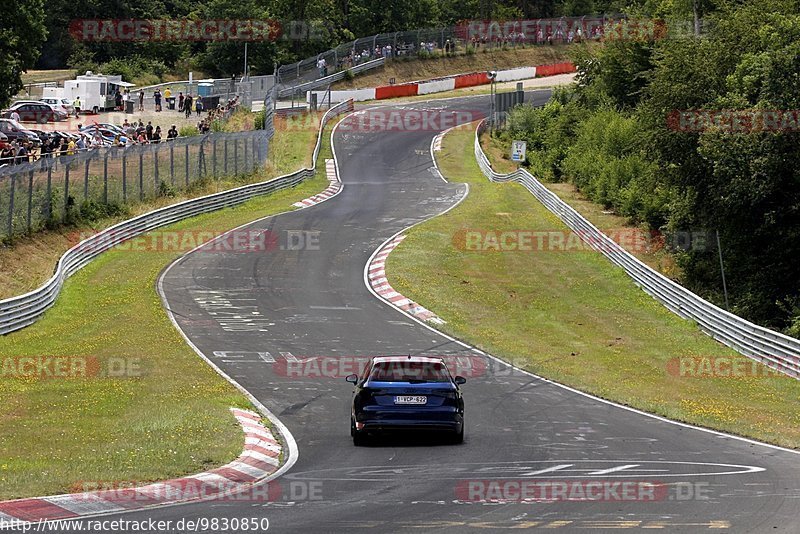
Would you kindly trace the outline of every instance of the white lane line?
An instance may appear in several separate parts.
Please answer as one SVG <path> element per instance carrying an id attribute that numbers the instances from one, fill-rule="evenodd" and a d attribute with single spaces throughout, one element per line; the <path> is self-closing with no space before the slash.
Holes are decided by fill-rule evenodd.
<path id="1" fill-rule="evenodd" d="M 629 464 L 623 465 L 613 467 L 608 469 L 598 470 L 587 473 L 589 475 L 604 475 L 618 472 L 634 468 L 639 466 L 641 464 Z"/>
<path id="2" fill-rule="evenodd" d="M 549 473 L 565 469 L 573 466 L 575 464 L 562 464 L 538 470 L 522 473 L 518 476 L 533 476 L 546 473 Z"/>

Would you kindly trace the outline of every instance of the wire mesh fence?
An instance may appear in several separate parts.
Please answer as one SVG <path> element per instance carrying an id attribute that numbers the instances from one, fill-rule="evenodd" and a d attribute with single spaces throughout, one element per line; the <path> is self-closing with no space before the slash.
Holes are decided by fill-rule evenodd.
<path id="1" fill-rule="evenodd" d="M 91 209 L 93 204 L 118 205 L 142 202 L 191 188 L 196 182 L 249 174 L 266 162 L 272 128 L 261 130 L 231 133 L 210 133 L 206 135 L 180 138 L 155 144 L 121 147 L 102 147 L 72 155 L 42 158 L 36 161 L 0 168 L 0 239 L 37 231 L 48 225 L 67 221 L 82 209 Z"/>

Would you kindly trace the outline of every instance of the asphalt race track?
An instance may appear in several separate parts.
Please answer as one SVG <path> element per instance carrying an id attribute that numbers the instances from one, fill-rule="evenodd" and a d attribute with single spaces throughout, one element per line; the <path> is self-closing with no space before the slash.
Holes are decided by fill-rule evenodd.
<path id="1" fill-rule="evenodd" d="M 172 266 L 163 277 L 164 296 L 178 324 L 199 350 L 273 412 L 289 429 L 300 451 L 295 464 L 276 482 L 281 491 L 269 501 L 207 502 L 120 515 L 127 520 L 267 517 L 274 532 L 481 532 L 519 528 L 571 531 L 660 529 L 664 531 L 800 532 L 800 455 L 675 424 L 617 407 L 506 367 L 422 325 L 377 299 L 364 284 L 364 267 L 374 250 L 399 231 L 451 208 L 466 192 L 465 185 L 444 182 L 434 169 L 430 151 L 431 140 L 443 124 L 406 131 L 365 131 L 356 124 L 363 110 L 345 119 L 334 132 L 334 149 L 344 187 L 339 195 L 317 206 L 254 222 L 246 230 L 267 231 L 281 245 L 259 253 L 196 251 Z M 349 434 L 349 404 L 352 387 L 342 379 L 356 356 L 411 353 L 461 356 L 475 371 L 463 388 L 466 402 L 466 438 L 462 446 L 416 436 L 378 440 L 365 447 L 354 447 Z M 608 489 L 615 482 L 666 484 L 652 499 L 616 495 L 597 500 L 567 498 L 497 501 L 498 495 L 483 491 L 504 481 L 540 482 L 552 488 L 558 482 L 585 488 L 596 482 Z M 488 96 L 381 107 L 402 115 L 425 109 L 443 113 L 487 111 Z M 307 362 L 327 362 L 339 360 L 322 371 Z M 549 96 L 546 90 L 528 96 L 540 103 Z"/>

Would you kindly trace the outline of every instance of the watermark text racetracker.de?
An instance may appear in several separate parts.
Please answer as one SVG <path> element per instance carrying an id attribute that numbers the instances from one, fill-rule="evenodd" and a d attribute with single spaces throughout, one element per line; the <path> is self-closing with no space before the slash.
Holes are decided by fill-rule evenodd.
<path id="1" fill-rule="evenodd" d="M 675 377 L 697 379 L 735 379 L 754 378 L 758 379 L 769 378 L 794 378 L 784 372 L 790 369 L 776 363 L 769 367 L 753 359 L 742 356 L 685 356 L 673 358 L 667 361 L 666 368 L 668 374 Z"/>
<path id="2" fill-rule="evenodd" d="M 343 356 L 295 356 L 277 359 L 273 365 L 273 370 L 277 376 L 292 379 L 340 379 L 352 374 L 362 375 L 372 358 L 371 356 Z M 432 357 L 438 357 L 442 359 L 452 376 L 461 376 L 465 378 L 473 378 L 485 376 L 489 370 L 487 359 L 478 355 L 442 355 Z M 404 374 L 413 374 L 416 370 L 411 370 L 398 363 L 398 369 L 402 369 Z M 418 372 L 425 373 L 424 369 Z"/>
<path id="3" fill-rule="evenodd" d="M 638 228 L 613 228 L 602 231 L 605 238 L 587 232 L 568 230 L 528 230 L 524 229 L 506 230 L 484 229 L 461 229 L 453 235 L 453 243 L 456 248 L 464 251 L 487 252 L 573 252 L 589 250 L 610 251 L 620 246 L 632 253 L 646 253 L 658 251 L 664 248 L 686 250 L 705 250 L 708 244 L 708 232 L 700 230 L 672 232 L 669 236 L 659 231 L 646 232 Z"/>
<path id="4" fill-rule="evenodd" d="M 455 487 L 456 500 L 467 502 L 494 502 L 498 503 L 543 502 L 607 502 L 611 503 L 626 502 L 661 502 L 673 500 L 710 500 L 710 487 L 708 482 L 675 482 L 667 483 L 650 480 L 630 480 L 626 479 L 588 480 L 488 479 L 490 480 L 459 480 Z"/>
<path id="5" fill-rule="evenodd" d="M 92 356 L 62 355 L 39 355 L 37 356 L 0 356 L 0 379 L 49 380 L 61 380 L 95 378 L 135 378 L 144 375 L 144 369 L 141 358 L 131 357 L 112 357 L 100 358 Z"/>
<path id="6" fill-rule="evenodd" d="M 675 131 L 689 133 L 714 132 L 728 134 L 780 133 L 800 133 L 800 110 L 704 110 L 700 110 L 675 110 L 667 115 L 667 127 Z"/>
<path id="7" fill-rule="evenodd" d="M 265 504 L 272 503 L 292 503 L 324 500 L 323 481 L 315 480 L 284 481 L 276 480 L 260 484 L 244 485 L 221 476 L 203 479 L 190 477 L 172 480 L 167 483 L 146 484 L 139 481 L 84 481 L 77 483 L 73 489 L 77 492 L 76 498 L 92 502 L 98 497 L 117 503 L 131 505 L 127 507 L 159 503 L 214 499 L 215 502 L 229 502 Z"/>
<path id="8" fill-rule="evenodd" d="M 281 250 L 295 251 L 304 250 L 320 250 L 320 230 L 290 230 L 276 231 L 256 229 L 245 229 L 229 231 L 201 230 L 180 231 L 172 230 L 155 230 L 143 235 L 136 235 L 132 231 L 122 230 L 116 231 L 112 229 L 98 233 L 86 232 L 74 233 L 70 241 L 79 243 L 78 248 L 84 251 L 98 250 L 103 251 L 110 249 L 134 252 L 187 252 L 195 250 L 206 253 L 262 253 Z"/>
<path id="9" fill-rule="evenodd" d="M 326 39 L 331 33 L 322 20 L 297 21 L 281 21 L 274 19 L 132 19 L 75 19 L 70 21 L 68 28 L 70 34 L 76 41 L 91 42 L 195 42 L 199 41 L 212 42 L 241 41 L 255 42 L 274 41 L 306 41 Z"/>
<path id="10" fill-rule="evenodd" d="M 440 110 L 383 108 L 375 108 L 356 112 L 348 116 L 338 124 L 337 130 L 342 132 L 363 133 L 372 133 L 391 132 L 395 133 L 438 132 L 449 129 L 461 127 L 484 118 L 488 115 L 484 111 L 467 109 L 457 110 Z M 318 131 L 320 124 L 320 117 L 313 114 L 299 114 L 290 115 L 284 120 L 276 121 L 275 128 L 279 130 L 296 131 Z"/>

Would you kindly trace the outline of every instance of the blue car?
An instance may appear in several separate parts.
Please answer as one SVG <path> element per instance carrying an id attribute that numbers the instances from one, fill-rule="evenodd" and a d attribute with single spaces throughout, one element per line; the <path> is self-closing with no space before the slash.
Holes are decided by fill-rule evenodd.
<path id="1" fill-rule="evenodd" d="M 361 377 L 355 374 L 347 376 L 346 380 L 355 385 L 351 415 L 351 433 L 355 445 L 363 445 L 368 435 L 386 431 L 409 430 L 443 431 L 449 433 L 455 443 L 462 443 L 464 434 L 464 402 L 459 386 L 466 382 L 465 378 L 457 376 L 453 379 L 442 358 L 411 356 L 381 356 L 372 358 L 367 364 Z"/>

